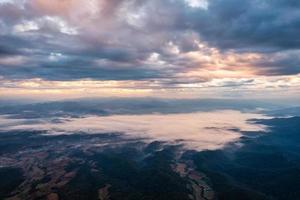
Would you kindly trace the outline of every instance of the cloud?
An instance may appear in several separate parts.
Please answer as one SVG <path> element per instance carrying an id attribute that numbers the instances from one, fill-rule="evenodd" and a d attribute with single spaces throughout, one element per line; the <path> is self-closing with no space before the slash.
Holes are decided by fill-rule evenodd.
<path id="1" fill-rule="evenodd" d="M 300 73 L 300 62 L 298 57 L 300 45 L 299 34 L 300 15 L 298 11 L 300 7 L 300 3 L 295 0 L 243 0 L 164 0 L 89 0 L 84 2 L 79 0 L 50 1 L 34 0 L 23 1 L 5 1 L 0 3 L 0 76 L 13 80 L 18 79 L 24 80 L 37 78 L 53 81 L 65 81 L 85 79 L 100 80 L 135 80 L 154 82 L 161 87 L 176 87 L 180 85 L 190 85 L 211 81 L 215 79 L 234 78 L 247 78 L 251 79 L 262 76 L 296 75 Z"/>
<path id="2" fill-rule="evenodd" d="M 298 49 L 300 46 L 300 41 L 298 37 L 300 31 L 298 27 L 300 20 L 299 19 L 300 14 L 298 11 L 300 4 L 295 1 L 289 1 L 277 0 L 273 1 L 265 0 L 260 1 L 256 0 L 247 0 L 243 1 L 235 0 L 230 0 L 226 1 L 222 0 L 210 0 L 207 11 L 194 11 L 192 14 L 188 14 L 188 19 L 192 22 L 193 28 L 197 30 L 203 39 L 211 44 L 223 49 L 242 49 L 263 51 L 283 49 Z"/>

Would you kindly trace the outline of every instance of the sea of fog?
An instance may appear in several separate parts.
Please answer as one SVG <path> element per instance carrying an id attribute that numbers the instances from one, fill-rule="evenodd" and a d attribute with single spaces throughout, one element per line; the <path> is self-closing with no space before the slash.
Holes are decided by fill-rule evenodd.
<path id="1" fill-rule="evenodd" d="M 5 115 L 0 116 L 0 131 L 13 130 L 46 130 L 48 134 L 71 134 L 80 132 L 88 134 L 103 133 L 120 133 L 127 137 L 139 138 L 144 141 L 148 142 L 153 141 L 163 141 L 171 143 L 176 143 L 183 144 L 187 149 L 202 150 L 209 149 L 211 150 L 221 148 L 230 142 L 238 141 L 241 136 L 241 131 L 265 131 L 267 127 L 255 123 L 251 123 L 250 119 L 259 119 L 267 117 L 260 114 L 251 113 L 247 113 L 231 110 L 217 110 L 219 111 L 172 114 L 154 114 L 132 115 L 91 116 L 84 116 L 80 118 L 38 119 L 31 120 L 29 119 L 12 119 Z"/>

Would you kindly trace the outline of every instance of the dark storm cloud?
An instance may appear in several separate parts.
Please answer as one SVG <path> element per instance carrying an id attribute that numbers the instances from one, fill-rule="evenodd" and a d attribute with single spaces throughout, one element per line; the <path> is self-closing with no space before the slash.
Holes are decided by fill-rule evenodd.
<path id="1" fill-rule="evenodd" d="M 208 8 L 205 12 L 196 10 L 192 12 L 187 13 L 187 18 L 192 22 L 191 26 L 198 31 L 202 38 L 209 43 L 223 49 L 235 49 L 244 48 L 250 51 L 260 47 L 256 50 L 285 49 L 298 49 L 300 46 L 300 11 L 299 13 L 300 6 L 299 1 L 293 0 L 225 0 L 210 0 Z"/>
<path id="2" fill-rule="evenodd" d="M 60 63 L 50 63 L 43 66 L 43 70 L 38 71 L 38 76 L 42 76 L 44 79 L 53 80 L 74 80 L 78 79 L 87 78 L 102 80 L 137 80 L 155 78 L 159 78 L 162 76 L 160 71 L 144 69 L 133 66 L 134 67 L 129 67 L 124 69 L 120 68 L 115 68 L 108 66 L 97 66 L 89 61 L 76 60 L 72 60 L 63 63 L 59 62 Z"/>
<path id="3" fill-rule="evenodd" d="M 297 52 L 291 52 L 280 55 L 274 56 L 274 59 L 270 60 L 266 59 L 267 60 L 262 60 L 255 65 L 260 68 L 260 72 L 261 74 L 274 75 L 288 75 L 299 74 L 300 72 L 300 56 L 299 58 L 300 51 L 295 51 Z"/>
<path id="4" fill-rule="evenodd" d="M 23 54 L 21 50 L 23 48 L 31 48 L 32 44 L 31 46 L 30 42 L 23 39 L 22 38 L 10 35 L 0 35 L 0 58 L 1 56 L 18 55 Z"/>
<path id="5" fill-rule="evenodd" d="M 35 78 L 37 77 L 42 78 L 45 80 L 58 80 L 62 81 L 67 80 L 88 79 L 103 80 L 136 80 L 156 78 L 161 78 L 165 76 L 161 71 L 134 66 L 120 67 L 119 68 L 110 66 L 105 64 L 99 65 L 90 59 L 78 58 L 69 58 L 62 61 L 38 61 L 36 65 L 29 63 L 25 64 L 21 67 L 17 67 L 16 66 L 14 70 L 10 70 L 9 66 L 0 66 L 0 73 L 5 76 L 15 79 L 20 79 Z"/>

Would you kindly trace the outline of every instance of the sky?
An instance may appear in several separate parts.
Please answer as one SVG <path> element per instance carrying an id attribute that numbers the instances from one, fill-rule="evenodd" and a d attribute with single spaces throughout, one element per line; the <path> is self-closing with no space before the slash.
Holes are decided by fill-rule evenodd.
<path id="1" fill-rule="evenodd" d="M 272 98 L 300 99 L 300 0 L 149 0 L 0 0 L 0 97 L 11 98 L 30 98 L 59 99 L 85 97 L 146 97 L 179 98 Z"/>

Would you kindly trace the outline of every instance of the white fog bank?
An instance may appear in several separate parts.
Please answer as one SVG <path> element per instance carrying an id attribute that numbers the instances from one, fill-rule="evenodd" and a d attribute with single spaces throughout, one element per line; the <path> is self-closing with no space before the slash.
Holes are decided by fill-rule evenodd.
<path id="1" fill-rule="evenodd" d="M 153 141 L 158 140 L 173 143 L 183 143 L 187 148 L 196 150 L 215 149 L 221 148 L 229 142 L 236 141 L 241 137 L 241 133 L 236 130 L 245 131 L 264 131 L 266 127 L 258 124 L 250 123 L 248 119 L 255 119 L 266 118 L 263 115 L 251 113 L 243 113 L 238 111 L 226 110 L 221 111 L 188 113 L 184 114 L 158 114 L 136 115 L 123 115 L 101 116 L 88 116 L 81 118 L 62 119 L 62 123 L 32 121 L 24 120 L 18 120 L 1 118 L 0 121 L 1 124 L 0 129 L 11 130 L 48 130 L 50 134 L 71 134 L 77 132 L 83 132 L 91 134 L 98 133 L 116 132 L 123 133 L 126 137 L 143 138 L 147 138 L 147 141 Z"/>

